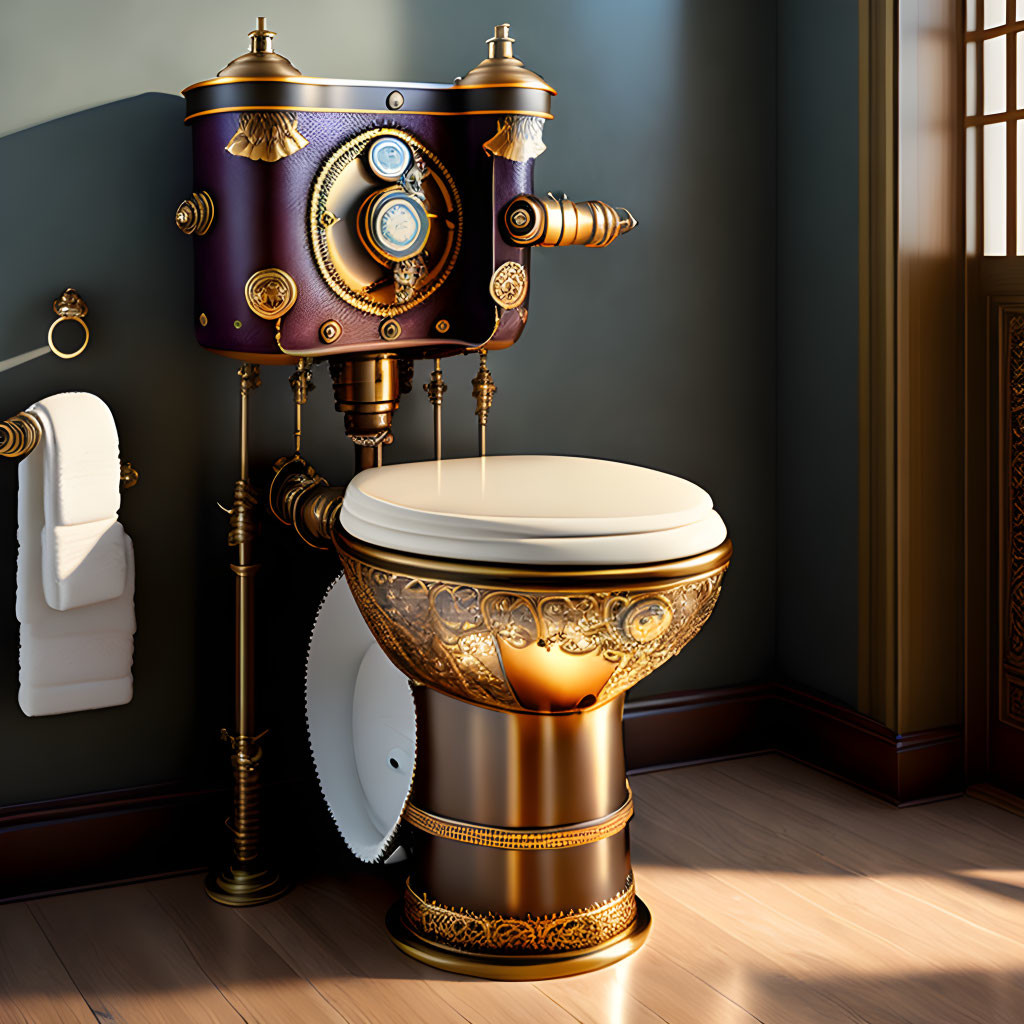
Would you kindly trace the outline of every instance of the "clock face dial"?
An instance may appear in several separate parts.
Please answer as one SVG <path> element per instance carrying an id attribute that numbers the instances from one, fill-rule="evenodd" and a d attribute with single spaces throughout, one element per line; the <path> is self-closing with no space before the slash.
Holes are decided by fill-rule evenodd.
<path id="1" fill-rule="evenodd" d="M 437 156 L 410 134 L 396 129 L 370 129 L 343 143 L 326 161 L 314 185 L 310 204 L 309 221 L 312 247 L 321 275 L 332 290 L 356 309 L 379 316 L 393 316 L 409 310 L 433 294 L 449 276 L 461 248 L 463 225 L 462 203 L 453 178 Z"/>

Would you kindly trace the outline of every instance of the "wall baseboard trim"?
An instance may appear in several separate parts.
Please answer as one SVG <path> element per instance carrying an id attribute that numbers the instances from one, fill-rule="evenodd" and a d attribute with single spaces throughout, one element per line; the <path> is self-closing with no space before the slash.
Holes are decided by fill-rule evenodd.
<path id="1" fill-rule="evenodd" d="M 624 717 L 625 760 L 631 774 L 776 751 L 843 779 L 896 804 L 905 805 L 957 795 L 964 791 L 962 729 L 948 728 L 899 736 L 860 713 L 809 693 L 769 682 L 748 686 L 673 693 L 627 702 Z M 170 783 L 0 808 L 0 903 L 200 870 L 210 866 L 224 842 L 222 823 L 231 803 L 227 790 Z M 283 800 L 284 790 L 268 795 L 290 821 L 283 834 L 315 833 L 322 814 L 305 793 L 297 792 Z"/>
<path id="2" fill-rule="evenodd" d="M 899 806 L 947 798 L 964 793 L 963 732 L 960 727 L 929 730 L 900 736 L 861 713 L 811 693 L 781 684 L 767 683 L 744 687 L 673 693 L 626 703 L 624 721 L 627 766 L 634 773 L 772 751 L 780 753 L 845 780 Z"/>
<path id="3" fill-rule="evenodd" d="M 230 799 L 224 790 L 192 788 L 179 784 L 161 784 L 0 808 L 0 903 L 109 884 L 178 874 L 208 866 L 215 832 L 208 825 L 219 824 Z"/>

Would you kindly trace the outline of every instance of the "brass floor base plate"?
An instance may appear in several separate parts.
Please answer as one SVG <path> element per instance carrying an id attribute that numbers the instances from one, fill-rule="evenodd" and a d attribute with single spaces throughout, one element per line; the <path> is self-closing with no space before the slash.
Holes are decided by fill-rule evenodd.
<path id="1" fill-rule="evenodd" d="M 428 941 L 412 932 L 403 921 L 401 900 L 392 907 L 386 917 L 386 925 L 392 941 L 404 953 L 435 968 L 464 975 L 496 980 L 540 980 L 585 973 L 610 965 L 636 951 L 646 941 L 651 925 L 651 915 L 645 904 L 638 897 L 636 918 L 630 928 L 609 942 L 587 950 L 556 954 L 523 956 L 486 954 L 463 951 Z"/>
<path id="2" fill-rule="evenodd" d="M 291 886 L 275 869 L 267 868 L 251 871 L 230 865 L 219 871 L 211 871 L 205 881 L 206 894 L 214 901 L 224 905 L 238 907 L 253 906 L 273 901 L 288 892 Z"/>

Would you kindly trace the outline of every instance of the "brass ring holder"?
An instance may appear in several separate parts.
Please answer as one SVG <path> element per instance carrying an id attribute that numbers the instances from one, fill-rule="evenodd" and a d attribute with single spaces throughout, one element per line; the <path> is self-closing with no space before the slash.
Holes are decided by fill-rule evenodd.
<path id="1" fill-rule="evenodd" d="M 53 307 L 57 317 L 50 326 L 47 337 L 47 343 L 50 350 L 61 359 L 72 359 L 83 353 L 89 342 L 90 334 L 89 328 L 84 319 L 88 311 L 88 306 L 82 297 L 72 288 L 67 288 L 60 297 L 54 300 Z M 84 331 L 84 338 L 80 347 L 72 352 L 64 352 L 57 348 L 53 340 L 53 334 L 57 325 L 66 321 L 72 321 L 78 323 Z"/>
<path id="2" fill-rule="evenodd" d="M 627 781 L 627 799 L 620 807 L 610 814 L 591 822 L 580 823 L 549 829 L 503 828 L 458 821 L 433 814 L 409 803 L 403 813 L 404 820 L 414 827 L 430 835 L 463 843 L 500 849 L 525 851 L 566 849 L 596 842 L 623 831 L 633 814 L 632 794 Z"/>

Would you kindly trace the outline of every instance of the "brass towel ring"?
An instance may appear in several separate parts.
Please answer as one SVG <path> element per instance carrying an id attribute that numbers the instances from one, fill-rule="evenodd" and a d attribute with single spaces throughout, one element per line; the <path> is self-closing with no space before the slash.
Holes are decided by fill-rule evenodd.
<path id="1" fill-rule="evenodd" d="M 58 357 L 64 359 L 73 359 L 82 353 L 88 345 L 90 333 L 84 319 L 88 311 L 88 307 L 83 298 L 72 288 L 67 288 L 60 297 L 53 302 L 53 308 L 58 317 L 50 326 L 47 337 L 47 342 L 50 350 Z M 56 347 L 53 340 L 54 327 L 65 321 L 73 321 L 78 323 L 84 331 L 84 338 L 80 347 L 73 352 L 63 352 Z"/>

